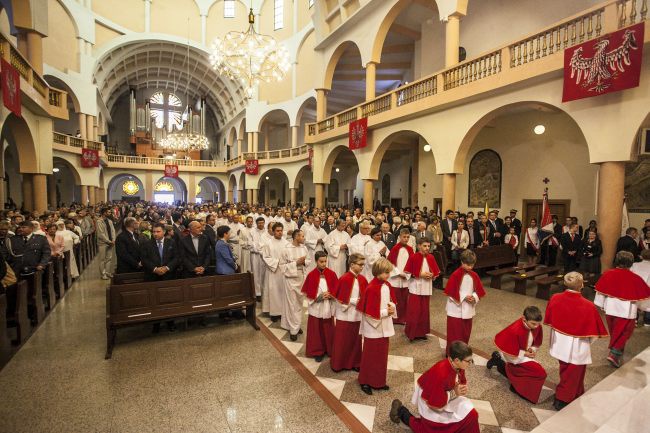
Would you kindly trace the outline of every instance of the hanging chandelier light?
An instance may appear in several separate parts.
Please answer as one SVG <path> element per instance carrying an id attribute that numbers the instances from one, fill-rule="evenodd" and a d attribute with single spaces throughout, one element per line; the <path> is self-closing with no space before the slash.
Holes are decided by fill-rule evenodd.
<path id="1" fill-rule="evenodd" d="M 214 70 L 234 80 L 242 83 L 246 90 L 246 97 L 253 98 L 254 88 L 262 82 L 270 83 L 281 81 L 290 67 L 288 50 L 271 36 L 258 33 L 254 28 L 255 20 L 252 7 L 249 13 L 249 26 L 246 32 L 228 32 L 223 39 L 215 39 L 212 46 L 212 53 L 209 58 Z"/>
<path id="2" fill-rule="evenodd" d="M 210 143 L 205 134 L 205 120 L 206 114 L 205 105 L 205 101 L 201 100 L 201 113 L 196 120 L 190 105 L 190 101 L 189 90 L 191 79 L 189 64 L 190 51 L 189 40 L 189 18 L 188 20 L 188 38 L 186 63 L 187 67 L 187 83 L 186 92 L 187 104 L 183 114 L 180 128 L 174 127 L 171 133 L 167 134 L 165 128 L 163 131 L 163 136 L 158 142 L 158 146 L 167 150 L 188 152 L 198 150 L 204 150 L 208 149 Z"/>

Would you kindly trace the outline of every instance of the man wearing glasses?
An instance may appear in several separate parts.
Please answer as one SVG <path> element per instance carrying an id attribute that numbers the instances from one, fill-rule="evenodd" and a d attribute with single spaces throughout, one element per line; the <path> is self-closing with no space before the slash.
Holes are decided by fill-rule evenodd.
<path id="1" fill-rule="evenodd" d="M 465 343 L 461 341 L 455 341 L 450 344 L 448 357 L 438 362 L 418 379 L 412 399 L 412 404 L 417 405 L 420 417 L 413 416 L 408 409 L 403 406 L 400 400 L 393 400 L 389 418 L 395 423 L 402 422 L 415 432 L 479 433 L 478 413 L 474 408 L 471 400 L 467 397 L 468 389 L 465 371 L 473 362 L 472 349 Z"/>

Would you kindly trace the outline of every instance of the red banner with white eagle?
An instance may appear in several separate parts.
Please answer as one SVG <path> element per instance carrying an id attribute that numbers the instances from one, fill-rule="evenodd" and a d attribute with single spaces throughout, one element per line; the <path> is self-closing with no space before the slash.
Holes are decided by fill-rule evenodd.
<path id="1" fill-rule="evenodd" d="M 81 167 L 86 168 L 99 167 L 99 151 L 94 149 L 82 148 L 81 159 Z"/>
<path id="2" fill-rule="evenodd" d="M 367 146 L 367 132 L 368 118 L 361 118 L 361 119 L 354 121 L 349 124 L 349 149 L 353 150 L 362 148 Z"/>
<path id="3" fill-rule="evenodd" d="M 251 175 L 257 175 L 259 172 L 259 162 L 256 158 L 255 160 L 246 160 L 245 163 L 245 173 Z"/>
<path id="4" fill-rule="evenodd" d="M 639 83 L 642 61 L 642 53 L 644 37 L 644 22 L 634 25 L 566 49 L 564 53 L 564 73 L 563 102 L 585 98 L 637 87 Z"/>
<path id="5" fill-rule="evenodd" d="M 167 164 L 164 168 L 164 173 L 165 177 L 177 178 L 179 174 L 178 166 L 176 165 Z"/>
<path id="6" fill-rule="evenodd" d="M 2 58 L 1 63 L 2 98 L 3 97 L 4 106 L 14 113 L 17 116 L 21 117 L 21 104 L 20 81 L 20 76 L 17 70 L 9 63 Z"/>

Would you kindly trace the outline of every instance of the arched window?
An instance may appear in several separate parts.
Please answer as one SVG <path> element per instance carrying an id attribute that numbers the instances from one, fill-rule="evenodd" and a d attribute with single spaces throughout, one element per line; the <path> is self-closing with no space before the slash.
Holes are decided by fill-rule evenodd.
<path id="1" fill-rule="evenodd" d="M 175 127 L 177 129 L 182 129 L 183 113 L 181 99 L 174 94 L 160 91 L 153 94 L 149 100 L 151 116 L 154 121 L 157 128 L 161 128 L 166 127 L 169 132 L 173 131 Z"/>

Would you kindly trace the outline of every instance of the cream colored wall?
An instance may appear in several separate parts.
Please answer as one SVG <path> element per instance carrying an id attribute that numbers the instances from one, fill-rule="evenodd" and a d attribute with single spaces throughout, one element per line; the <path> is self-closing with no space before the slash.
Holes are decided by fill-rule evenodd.
<path id="1" fill-rule="evenodd" d="M 106 27 L 97 21 L 95 24 L 95 45 L 99 47 L 111 40 L 122 35 L 120 33 Z"/>
<path id="2" fill-rule="evenodd" d="M 16 37 L 10 34 L 10 24 L 8 15 L 5 9 L 0 10 L 0 30 L 4 35 L 8 37 L 11 42 L 15 45 L 18 43 Z"/>
<path id="3" fill-rule="evenodd" d="M 429 22 L 425 22 L 420 26 L 421 35 L 421 39 L 415 43 L 414 66 L 414 74 L 416 80 L 436 72 L 444 68 L 445 48 L 445 30 L 444 23 L 434 19 Z"/>
<path id="4" fill-rule="evenodd" d="M 292 98 L 292 72 L 289 70 L 282 81 L 271 83 L 261 83 L 259 87 L 259 100 L 268 102 L 269 104 L 273 104 L 293 99 Z"/>
<path id="5" fill-rule="evenodd" d="M 248 16 L 249 10 L 242 2 L 238 1 L 235 2 L 235 18 L 224 18 L 223 16 L 224 10 L 223 1 L 216 1 L 210 9 L 207 19 L 206 40 L 206 44 L 210 47 L 215 38 L 222 37 L 229 31 L 244 31 L 248 26 Z"/>
<path id="6" fill-rule="evenodd" d="M 409 169 L 413 168 L 414 158 L 414 152 L 404 152 L 403 156 L 388 162 L 384 162 L 381 166 L 378 180 L 374 182 L 374 188 L 378 190 L 378 195 L 374 200 L 380 200 L 383 204 L 390 205 L 390 201 L 385 204 L 382 200 L 382 180 L 387 173 L 390 177 L 390 188 L 389 199 L 401 199 L 403 206 L 408 206 L 410 202 L 408 195 Z M 413 189 L 416 186 L 412 185 Z"/>
<path id="7" fill-rule="evenodd" d="M 92 11 L 130 30 L 137 32 L 144 32 L 145 12 L 144 1 L 124 0 L 96 0 L 92 2 Z M 153 23 L 153 9 L 157 8 L 159 3 L 163 3 L 164 0 L 154 2 L 152 9 L 152 25 Z"/>
<path id="8" fill-rule="evenodd" d="M 517 209 L 522 216 L 522 199 L 541 200 L 545 184 L 541 181 L 546 177 L 550 178 L 549 189 L 549 200 L 571 200 L 570 212 L 582 223 L 594 218 L 595 210 L 596 182 L 598 166 L 589 163 L 588 150 L 581 133 L 565 114 L 527 113 L 511 115 L 495 121 L 493 127 L 483 128 L 472 145 L 462 174 L 457 175 L 456 186 L 456 207 L 463 211 L 468 210 L 468 191 L 469 165 L 472 158 L 479 150 L 490 149 L 495 151 L 500 155 L 502 162 L 502 171 L 501 210 Z M 535 135 L 531 129 L 539 123 L 546 125 L 546 132 L 542 135 Z M 483 205 L 472 210 L 483 209 Z"/>
<path id="9" fill-rule="evenodd" d="M 57 0 L 48 0 L 48 16 L 49 36 L 43 39 L 43 61 L 48 64 L 62 71 L 71 70 L 78 72 L 79 70 L 78 47 L 74 25 L 66 12 Z"/>
<path id="10" fill-rule="evenodd" d="M 165 33 L 187 38 L 189 33 L 189 38 L 194 41 L 201 42 L 201 21 L 198 8 L 194 0 L 157 0 L 152 3 L 151 12 L 151 32 Z"/>
<path id="11" fill-rule="evenodd" d="M 309 0 L 303 1 L 297 1 L 298 15 L 298 26 L 297 30 L 301 29 L 308 25 L 312 21 L 312 16 L 315 10 L 315 7 L 309 8 Z"/>
<path id="12" fill-rule="evenodd" d="M 283 28 L 278 30 L 274 30 L 274 0 L 265 0 L 260 11 L 261 15 L 259 28 L 261 33 L 271 35 L 277 39 L 282 40 L 290 37 L 293 33 L 293 0 L 284 0 L 284 13 Z"/>
<path id="13" fill-rule="evenodd" d="M 311 32 L 304 41 L 297 56 L 296 77 L 296 92 L 300 95 L 314 88 L 318 87 L 314 74 L 312 73 L 319 63 L 318 54 L 314 51 L 316 40 L 316 36 L 315 32 Z"/>

